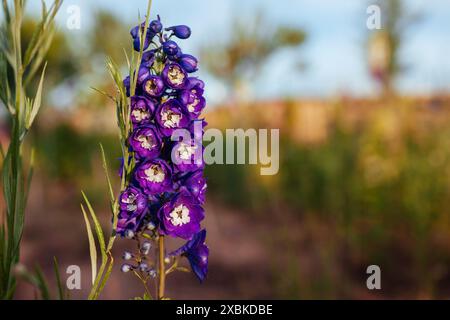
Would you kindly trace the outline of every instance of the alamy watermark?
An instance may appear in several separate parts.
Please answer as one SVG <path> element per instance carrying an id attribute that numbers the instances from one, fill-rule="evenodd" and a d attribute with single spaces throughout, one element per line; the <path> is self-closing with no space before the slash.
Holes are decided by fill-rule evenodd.
<path id="1" fill-rule="evenodd" d="M 279 169 L 279 129 L 255 129 L 251 128 L 245 130 L 240 128 L 234 129 L 226 129 L 224 134 L 221 130 L 213 128 L 207 129 L 203 134 L 203 124 L 201 120 L 194 123 L 193 137 L 188 129 L 176 129 L 170 138 L 173 141 L 178 143 L 172 150 L 172 160 L 174 164 L 192 164 L 203 165 L 219 164 L 223 165 L 240 164 L 260 165 L 260 175 L 274 175 L 278 173 Z M 207 146 L 203 147 L 203 142 L 207 142 Z"/>

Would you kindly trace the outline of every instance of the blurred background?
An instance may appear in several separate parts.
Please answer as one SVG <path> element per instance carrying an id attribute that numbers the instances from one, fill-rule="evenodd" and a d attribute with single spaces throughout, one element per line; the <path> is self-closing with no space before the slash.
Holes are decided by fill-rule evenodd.
<path id="1" fill-rule="evenodd" d="M 206 81 L 207 106 L 205 116 L 210 128 L 280 128 L 280 170 L 276 176 L 261 176 L 257 165 L 212 165 L 207 167 L 208 187 L 205 223 L 211 255 L 209 279 L 200 285 L 192 275 L 182 274 L 168 278 L 168 296 L 178 299 L 252 298 L 325 299 L 450 298 L 450 59 L 450 3 L 445 0 L 338 0 L 284 0 L 280 1 L 196 0 L 189 1 L 153 0 L 152 18 L 160 14 L 164 25 L 188 24 L 192 29 L 192 37 L 181 44 L 183 51 L 200 57 L 200 77 Z M 114 94 L 114 88 L 106 71 L 106 55 L 125 66 L 124 49 L 131 49 L 129 30 L 146 10 L 146 1 L 66 0 L 58 16 L 58 31 L 48 56 L 45 103 L 29 142 L 36 146 L 37 162 L 27 213 L 21 261 L 30 269 L 39 264 L 52 282 L 52 256 L 58 257 L 63 272 L 68 265 L 80 265 L 82 272 L 82 291 L 71 291 L 72 298 L 85 298 L 89 289 L 90 273 L 88 242 L 80 207 L 80 190 L 86 191 L 107 228 L 110 218 L 105 180 L 101 166 L 99 142 L 105 146 L 113 173 L 118 171 L 120 156 L 114 106 L 91 86 Z M 102 296 L 106 299 L 127 299 L 142 294 L 142 289 L 132 276 L 120 273 L 118 258 L 113 274 Z M 373 264 L 380 265 L 382 290 L 369 291 L 366 286 L 366 267 Z M 381 30 L 369 30 L 367 7 L 377 3 L 381 10 Z M 37 1 L 28 1 L 29 15 L 24 27 L 25 34 L 31 37 L 40 5 Z M 35 294 L 31 286 L 21 282 L 16 298 L 33 298 Z M 69 28 L 67 23 L 76 8 L 80 13 L 80 29 Z M 0 138 L 3 144 L 8 143 L 7 124 L 2 120 Z M 119 239 L 116 249 L 117 259 L 130 243 Z"/>

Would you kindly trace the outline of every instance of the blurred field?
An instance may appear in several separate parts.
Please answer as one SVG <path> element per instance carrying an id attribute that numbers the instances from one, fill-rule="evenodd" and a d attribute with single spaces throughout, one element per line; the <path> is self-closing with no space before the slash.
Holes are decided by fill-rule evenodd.
<path id="1" fill-rule="evenodd" d="M 211 273 L 207 282 L 201 286 L 189 275 L 182 274 L 169 280 L 169 294 L 175 298 L 448 298 L 450 294 L 450 195 L 450 99 L 446 97 L 428 98 L 396 98 L 381 100 L 360 100 L 344 98 L 334 101 L 283 101 L 222 107 L 211 110 L 205 116 L 211 128 L 280 128 L 280 172 L 274 176 L 260 176 L 258 167 L 241 165 L 213 165 L 206 168 L 209 186 L 206 223 L 211 251 Z M 97 145 L 99 141 L 106 145 L 114 171 L 118 165 L 115 136 L 106 129 L 88 131 L 76 125 L 83 112 L 78 116 L 38 131 L 38 175 L 34 181 L 24 241 L 23 261 L 26 265 L 41 264 L 51 276 L 51 256 L 58 256 L 63 266 L 81 264 L 84 274 L 84 289 L 90 276 L 87 238 L 78 204 L 80 200 L 79 190 L 84 187 L 101 211 L 105 224 L 109 221 L 104 180 Z M 129 298 L 140 293 L 140 287 L 116 269 L 104 298 Z M 378 293 L 366 290 L 366 266 L 378 264 L 382 270 L 382 292 Z M 19 290 L 19 298 L 30 297 L 30 290 Z M 103 118 L 113 117 L 112 110 L 104 108 Z M 170 290 L 175 283 L 181 287 L 176 293 Z M 127 242 L 122 240 L 119 247 L 123 249 Z M 42 115 L 41 122 L 51 121 Z M 74 297 L 84 297 L 79 291 Z"/>

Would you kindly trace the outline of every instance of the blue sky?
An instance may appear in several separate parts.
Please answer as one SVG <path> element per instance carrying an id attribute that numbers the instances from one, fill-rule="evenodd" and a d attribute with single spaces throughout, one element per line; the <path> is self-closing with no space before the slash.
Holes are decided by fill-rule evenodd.
<path id="1" fill-rule="evenodd" d="M 304 28 L 308 33 L 308 40 L 305 45 L 297 49 L 282 52 L 268 62 L 267 66 L 255 82 L 257 88 L 265 88 L 254 92 L 261 98 L 285 96 L 330 97 L 343 93 L 358 95 L 372 95 L 375 87 L 368 74 L 365 59 L 364 43 L 367 32 L 366 25 L 366 9 L 370 1 L 360 0 L 194 0 L 187 1 L 172 0 L 153 0 L 152 15 L 161 14 L 165 25 L 180 24 L 189 24 L 193 31 L 193 37 L 183 44 L 184 51 L 195 53 L 202 44 L 218 41 L 228 36 L 229 24 L 234 16 L 251 17 L 257 10 L 263 10 L 273 25 L 285 24 Z M 450 0 L 405 0 L 409 8 L 424 15 L 423 22 L 407 31 L 408 42 L 401 52 L 402 59 L 411 67 L 398 81 L 398 86 L 403 93 L 424 93 L 450 91 Z M 64 26 L 68 15 L 66 10 L 69 5 L 79 5 L 81 9 L 82 28 L 79 32 L 87 30 L 92 21 L 92 13 L 97 7 L 110 10 L 131 25 L 136 21 L 138 9 L 143 14 L 146 8 L 146 0 L 115 1 L 111 0 L 65 0 L 64 6 L 57 22 Z M 222 99 L 225 93 L 220 82 L 211 80 L 209 94 L 212 101 Z M 301 59 L 307 66 L 303 72 L 292 72 L 292 60 Z M 32 8 L 38 5 L 33 1 Z"/>

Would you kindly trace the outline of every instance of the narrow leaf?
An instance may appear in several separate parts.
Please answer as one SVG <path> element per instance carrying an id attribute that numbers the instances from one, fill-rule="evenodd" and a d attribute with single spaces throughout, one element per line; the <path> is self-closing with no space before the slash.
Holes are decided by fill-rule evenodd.
<path id="1" fill-rule="evenodd" d="M 83 214 L 86 226 L 87 233 L 88 235 L 90 254 L 91 262 L 92 280 L 92 284 L 94 284 L 95 279 L 97 275 L 97 252 L 94 238 L 88 216 L 87 215 L 83 205 L 81 203 L 81 207 Z"/>
<path id="2" fill-rule="evenodd" d="M 47 64 L 45 64 L 42 72 L 38 87 L 35 98 L 32 105 L 31 110 L 26 111 L 29 112 L 27 121 L 26 126 L 28 130 L 31 126 L 41 106 L 42 98 L 42 91 L 45 72 Z"/>

